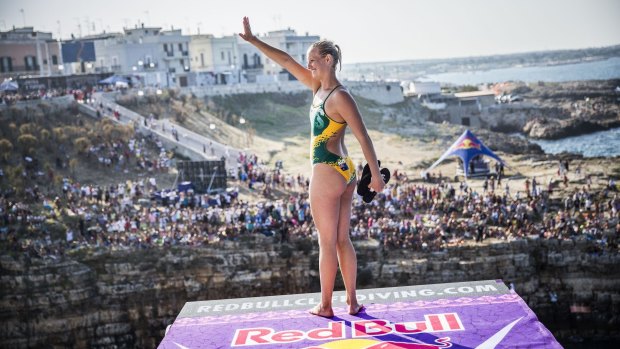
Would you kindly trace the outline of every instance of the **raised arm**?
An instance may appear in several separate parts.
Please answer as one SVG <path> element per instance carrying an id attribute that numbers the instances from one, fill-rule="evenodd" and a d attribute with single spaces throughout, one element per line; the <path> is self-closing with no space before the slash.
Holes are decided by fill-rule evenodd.
<path id="1" fill-rule="evenodd" d="M 288 71 L 306 86 L 314 90 L 316 89 L 317 82 L 314 82 L 312 78 L 311 72 L 296 61 L 287 53 L 265 43 L 259 39 L 252 33 L 248 16 L 243 18 L 244 33 L 239 33 L 239 36 L 256 47 L 269 58 Z"/>

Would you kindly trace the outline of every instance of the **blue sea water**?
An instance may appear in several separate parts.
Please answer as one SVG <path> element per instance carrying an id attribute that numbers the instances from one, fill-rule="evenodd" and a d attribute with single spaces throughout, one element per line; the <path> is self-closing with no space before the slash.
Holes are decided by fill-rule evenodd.
<path id="1" fill-rule="evenodd" d="M 550 82 L 620 79 L 620 57 L 614 57 L 609 59 L 582 63 L 550 66 L 515 67 L 480 71 L 445 73 L 426 76 L 425 81 L 435 81 L 463 85 L 473 85 L 490 82 L 514 81 L 535 82 L 539 81 Z M 603 156 L 607 157 L 620 156 L 620 128 L 557 140 L 541 140 L 529 139 L 533 142 L 540 145 L 546 153 L 555 154 L 565 152 L 581 154 L 585 157 L 594 157 Z"/>
<path id="2" fill-rule="evenodd" d="M 581 154 L 585 157 L 596 157 L 600 156 L 609 157 L 620 156 L 620 128 L 610 130 L 556 140 L 544 140 L 528 139 L 532 142 L 540 145 L 544 152 L 550 154 L 556 154 L 566 152 Z"/>
<path id="3" fill-rule="evenodd" d="M 556 82 L 586 80 L 597 80 L 616 79 L 620 78 L 620 57 L 614 57 L 609 59 L 582 63 L 548 66 L 515 67 L 477 71 L 455 72 L 448 73 L 432 74 L 420 80 L 429 81 L 433 81 L 463 85 L 477 85 L 475 84 L 509 81 L 538 82 L 538 81 L 551 82 Z"/>

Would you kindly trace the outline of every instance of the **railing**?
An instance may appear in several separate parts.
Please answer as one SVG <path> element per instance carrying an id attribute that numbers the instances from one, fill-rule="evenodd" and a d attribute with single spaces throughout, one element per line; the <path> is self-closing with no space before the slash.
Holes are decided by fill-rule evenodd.
<path id="1" fill-rule="evenodd" d="M 242 69 L 261 69 L 265 66 L 262 64 L 251 64 L 253 65 L 247 64 L 243 64 L 242 67 Z"/>
<path id="2" fill-rule="evenodd" d="M 23 72 L 37 71 L 41 69 L 40 65 L 37 65 L 33 66 L 12 66 L 10 70 L 3 70 L 0 72 L 4 73 Z"/>

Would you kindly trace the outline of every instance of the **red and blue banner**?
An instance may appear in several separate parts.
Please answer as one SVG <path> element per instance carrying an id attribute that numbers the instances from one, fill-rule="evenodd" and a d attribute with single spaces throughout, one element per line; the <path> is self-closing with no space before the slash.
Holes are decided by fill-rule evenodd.
<path id="1" fill-rule="evenodd" d="M 551 333 L 540 323 L 535 315 L 518 295 L 509 289 L 499 280 L 374 289 L 359 290 L 358 298 L 365 306 L 364 310 L 353 316 L 346 313 L 345 294 L 337 291 L 333 297 L 335 316 L 330 319 L 310 315 L 307 311 L 320 301 L 320 294 L 306 294 L 196 302 L 187 303 L 169 329 L 158 348 L 163 349 L 236 348 L 375 349 L 427 349 L 452 348 L 456 349 L 527 348 L 562 348 Z"/>

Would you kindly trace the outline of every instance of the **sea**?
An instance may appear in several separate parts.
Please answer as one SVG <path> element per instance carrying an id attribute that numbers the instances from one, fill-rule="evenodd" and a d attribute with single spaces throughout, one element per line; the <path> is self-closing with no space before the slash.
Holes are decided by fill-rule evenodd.
<path id="1" fill-rule="evenodd" d="M 537 81 L 553 82 L 592 80 L 620 79 L 620 57 L 615 57 L 604 60 L 551 66 L 537 66 L 504 68 L 480 71 L 444 73 L 426 76 L 423 81 L 435 81 L 463 85 L 474 85 L 489 82 L 510 81 L 539 82 Z M 565 152 L 581 154 L 585 157 L 609 157 L 620 156 L 620 128 L 556 140 L 543 140 L 529 139 L 530 141 L 540 145 L 545 153 L 555 154 Z"/>
<path id="2" fill-rule="evenodd" d="M 479 71 L 453 72 L 428 75 L 419 80 L 426 81 L 433 81 L 463 85 L 478 85 L 476 84 L 510 81 L 536 82 L 540 81 L 549 82 L 577 81 L 582 80 L 597 80 L 620 79 L 620 57 L 613 57 L 608 59 L 602 60 L 570 64 L 542 66 L 512 67 Z"/>

